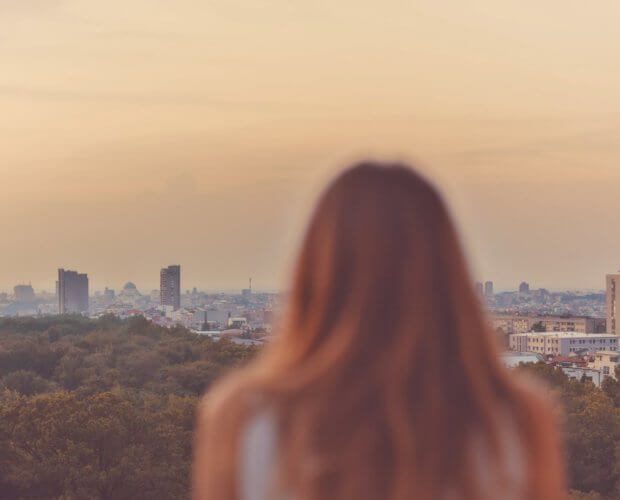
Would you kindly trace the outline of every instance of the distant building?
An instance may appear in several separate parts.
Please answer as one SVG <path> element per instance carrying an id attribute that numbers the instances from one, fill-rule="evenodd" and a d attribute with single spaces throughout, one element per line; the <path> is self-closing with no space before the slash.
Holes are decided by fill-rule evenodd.
<path id="1" fill-rule="evenodd" d="M 116 299 L 116 295 L 115 290 L 105 287 L 102 295 L 99 300 L 98 306 L 108 307 L 114 303 Z M 95 293 L 95 297 L 97 298 L 97 293 Z"/>
<path id="2" fill-rule="evenodd" d="M 211 309 L 207 309 L 207 321 L 215 323 L 223 327 L 228 325 L 228 321 L 231 316 L 231 312 L 227 310 Z"/>
<path id="3" fill-rule="evenodd" d="M 208 324 L 207 315 L 207 311 L 201 308 L 198 308 L 193 311 L 192 328 L 201 329 Z"/>
<path id="4" fill-rule="evenodd" d="M 494 293 L 494 285 L 492 281 L 486 281 L 484 285 L 484 295 L 488 298 L 489 298 L 493 297 Z"/>
<path id="5" fill-rule="evenodd" d="M 530 318 L 530 330 L 536 324 L 542 327 L 542 331 L 547 332 L 563 332 L 594 333 L 606 333 L 606 322 L 604 318 L 598 318 L 575 316 L 538 316 Z"/>
<path id="6" fill-rule="evenodd" d="M 544 362 L 544 357 L 538 353 L 524 352 L 503 352 L 501 358 L 502 362 L 505 366 L 509 368 L 513 368 L 518 366 L 522 363 L 533 363 Z"/>
<path id="7" fill-rule="evenodd" d="M 133 282 L 127 282 L 120 291 L 116 298 L 121 301 L 136 306 L 140 303 L 143 298 L 142 294 L 139 291 L 136 286 Z"/>
<path id="8" fill-rule="evenodd" d="M 481 296 L 483 295 L 484 288 L 483 287 L 483 283 L 481 282 L 476 282 L 475 285 L 475 290 L 478 295 Z"/>
<path id="9" fill-rule="evenodd" d="M 518 333 L 510 335 L 510 349 L 514 351 L 539 353 L 543 355 L 566 356 L 573 354 L 597 351 L 617 351 L 620 337 L 615 335 L 603 334 L 586 334 L 575 332 L 530 332 L 526 333 Z"/>
<path id="10" fill-rule="evenodd" d="M 531 331 L 535 325 L 542 331 L 551 332 L 568 332 L 591 333 L 606 333 L 606 322 L 605 318 L 595 318 L 587 316 L 527 316 L 515 314 L 503 314 L 498 313 L 490 315 L 492 325 L 496 329 L 500 328 L 505 332 L 510 334 L 515 333 L 525 333 Z"/>
<path id="11" fill-rule="evenodd" d="M 620 327 L 617 323 L 617 316 L 620 312 L 620 289 L 618 288 L 620 285 L 620 273 L 608 274 L 606 277 L 606 294 L 607 316 L 607 332 L 615 335 Z"/>
<path id="12" fill-rule="evenodd" d="M 532 319 L 541 324 L 545 331 L 590 333 L 606 333 L 606 320 L 602 318 L 571 316 L 550 316 L 546 317 L 536 317 Z"/>
<path id="13" fill-rule="evenodd" d="M 35 294 L 33 289 L 31 285 L 19 284 L 14 287 L 14 297 L 16 301 L 21 302 L 31 302 L 35 300 Z"/>
<path id="14" fill-rule="evenodd" d="M 246 289 L 242 289 L 242 296 L 247 299 L 248 298 L 249 298 L 252 293 L 252 278 L 249 278 L 249 287 Z"/>
<path id="15" fill-rule="evenodd" d="M 596 352 L 593 357 L 593 361 L 588 363 L 588 367 L 593 369 L 600 370 L 605 378 L 609 376 L 615 379 L 615 367 L 620 364 L 620 352 L 610 351 L 602 351 L 600 352 Z"/>
<path id="16" fill-rule="evenodd" d="M 529 294 L 530 290 L 530 286 L 529 283 L 525 282 L 521 282 L 519 286 L 519 293 L 522 294 Z"/>
<path id="17" fill-rule="evenodd" d="M 524 333 L 530 331 L 531 327 L 530 318 L 526 316 L 522 316 L 514 314 L 493 314 L 490 319 L 494 329 L 500 329 L 505 333 L 509 334 L 518 333 Z"/>
<path id="18" fill-rule="evenodd" d="M 228 327 L 234 329 L 240 329 L 244 328 L 247 324 L 247 318 L 243 317 L 230 317 L 228 320 Z"/>
<path id="19" fill-rule="evenodd" d="M 600 387 L 603 380 L 604 380 L 604 376 L 601 370 L 577 366 L 565 366 L 559 365 L 563 372 L 570 378 L 581 381 L 588 380 L 593 383 L 596 387 Z"/>
<path id="20" fill-rule="evenodd" d="M 89 312 L 89 287 L 87 274 L 82 274 L 75 271 L 61 269 L 58 270 L 57 292 L 58 298 L 58 314 L 83 313 Z"/>
<path id="21" fill-rule="evenodd" d="M 180 265 L 171 265 L 166 268 L 162 268 L 160 272 L 160 300 L 162 306 L 172 306 L 173 310 L 179 309 L 181 304 L 181 295 L 180 276 L 181 272 Z"/>

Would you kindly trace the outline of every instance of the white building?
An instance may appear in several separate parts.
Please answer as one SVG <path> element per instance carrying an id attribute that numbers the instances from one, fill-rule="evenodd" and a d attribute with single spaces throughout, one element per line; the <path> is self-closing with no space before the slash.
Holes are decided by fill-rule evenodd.
<path id="1" fill-rule="evenodd" d="M 510 335 L 510 349 L 514 351 L 539 353 L 543 355 L 568 356 L 574 353 L 598 351 L 617 351 L 618 349 L 620 336 L 608 334 L 587 334 L 575 332 L 530 332 L 526 333 L 519 333 Z"/>
<path id="2" fill-rule="evenodd" d="M 600 370 L 575 366 L 562 366 L 561 368 L 566 375 L 570 378 L 575 379 L 580 381 L 584 379 L 589 380 L 597 387 L 600 387 L 603 380 L 604 380 L 604 376 Z"/>
<path id="3" fill-rule="evenodd" d="M 228 320 L 228 327 L 237 329 L 244 328 L 248 323 L 247 318 L 243 317 L 230 317 Z"/>
<path id="4" fill-rule="evenodd" d="M 615 368 L 620 362 L 620 353 L 611 350 L 597 352 L 593 355 L 594 360 L 588 363 L 588 367 L 596 370 L 600 370 L 605 379 L 608 375 L 615 379 Z"/>
<path id="5" fill-rule="evenodd" d="M 534 363 L 543 362 L 544 358 L 541 354 L 528 352 L 503 352 L 501 358 L 504 365 L 509 368 L 513 368 L 518 366 L 522 363 Z"/>
<path id="6" fill-rule="evenodd" d="M 229 310 L 215 309 L 207 309 L 207 321 L 214 322 L 222 326 L 228 326 L 228 320 L 231 316 L 231 312 Z"/>

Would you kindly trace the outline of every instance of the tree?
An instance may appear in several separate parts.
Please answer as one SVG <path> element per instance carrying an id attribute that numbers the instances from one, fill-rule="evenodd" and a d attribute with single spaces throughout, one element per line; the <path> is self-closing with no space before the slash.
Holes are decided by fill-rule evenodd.
<path id="1" fill-rule="evenodd" d="M 620 472 L 618 443 L 620 443 L 620 411 L 608 395 L 612 388 L 611 382 L 607 383 L 607 389 L 604 391 L 595 387 L 591 382 L 581 382 L 567 377 L 561 369 L 545 363 L 521 365 L 517 370 L 533 375 L 543 381 L 555 391 L 564 415 L 563 431 L 568 465 L 568 476 L 571 487 L 577 490 L 573 498 L 596 498 L 596 496 L 579 497 L 580 492 L 593 492 L 586 495 L 600 494 L 602 498 L 613 497 L 620 492 Z"/>
<path id="2" fill-rule="evenodd" d="M 611 377 L 606 377 L 602 384 L 602 388 L 609 398 L 613 401 L 616 408 L 620 408 L 620 365 L 615 366 L 615 378 Z"/>
<path id="3" fill-rule="evenodd" d="M 57 388 L 56 384 L 41 377 L 32 371 L 23 370 L 19 370 L 10 373 L 0 379 L 0 387 L 4 386 L 7 389 L 12 390 L 24 395 L 29 396 L 40 393 L 53 391 Z"/>
<path id="4" fill-rule="evenodd" d="M 569 500 L 603 500 L 600 494 L 594 491 L 591 491 L 587 493 L 582 492 L 575 490 L 571 490 L 569 494 Z"/>
<path id="5" fill-rule="evenodd" d="M 199 395 L 222 374 L 249 361 L 257 353 L 257 348 L 240 346 L 226 340 L 216 341 L 196 335 L 181 327 L 169 329 L 155 325 L 142 318 L 123 320 L 108 316 L 95 321 L 78 316 L 36 318 L 0 319 L 0 498 L 108 499 L 187 498 L 191 460 L 194 413 Z"/>
<path id="6" fill-rule="evenodd" d="M 2 484 L 6 491 L 0 493 L 4 499 L 7 491 L 18 492 L 16 497 L 39 498 L 69 498 L 136 499 L 159 498 L 168 499 L 183 498 L 187 492 L 190 455 L 184 445 L 188 438 L 186 428 L 173 418 L 159 421 L 123 394 L 101 393 L 82 400 L 69 393 L 57 393 L 31 398 L 18 398 L 0 407 L 0 432 L 7 457 L 2 463 Z"/>
<path id="7" fill-rule="evenodd" d="M 620 439 L 620 418 L 610 399 L 600 390 L 589 390 L 586 394 L 577 397 L 573 404 L 573 409 L 566 414 L 566 448 L 570 458 L 568 470 L 572 486 L 581 491 L 596 491 L 607 495 L 612 492 L 618 479 L 617 471 L 615 470 L 616 446 Z"/>

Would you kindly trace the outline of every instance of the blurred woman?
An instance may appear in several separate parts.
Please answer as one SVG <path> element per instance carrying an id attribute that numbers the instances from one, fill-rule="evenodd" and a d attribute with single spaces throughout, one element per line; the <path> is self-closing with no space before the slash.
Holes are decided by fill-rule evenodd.
<path id="1" fill-rule="evenodd" d="M 562 463 L 554 420 L 544 399 L 501 365 L 494 339 L 472 285 L 453 223 L 437 191 L 421 176 L 405 166 L 364 163 L 345 171 L 327 188 L 313 214 L 298 260 L 287 313 L 278 337 L 251 366 L 221 383 L 205 397 L 198 419 L 193 486 L 194 500 L 383 500 L 428 499 L 465 500 L 480 499 L 551 500 L 565 498 Z"/>

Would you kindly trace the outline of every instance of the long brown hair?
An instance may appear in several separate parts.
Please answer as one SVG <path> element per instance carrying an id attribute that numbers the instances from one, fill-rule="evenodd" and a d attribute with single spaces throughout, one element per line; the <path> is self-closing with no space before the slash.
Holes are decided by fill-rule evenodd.
<path id="1" fill-rule="evenodd" d="M 299 500 L 374 499 L 403 500 L 412 498 L 435 499 L 452 492 L 460 499 L 501 498 L 502 491 L 484 493 L 469 459 L 472 440 L 479 435 L 488 446 L 492 463 L 502 461 L 501 436 L 510 421 L 523 451 L 526 476 L 522 498 L 552 500 L 566 497 L 554 422 L 542 398 L 516 380 L 501 366 L 494 338 L 472 286 L 458 238 L 445 205 L 436 190 L 416 172 L 404 166 L 363 163 L 348 169 L 329 186 L 317 205 L 300 252 L 285 320 L 276 341 L 249 367 L 206 396 L 199 417 L 194 474 L 194 499 L 236 500 L 240 437 L 248 418 L 262 407 L 273 409 L 278 418 L 279 484 Z"/>

